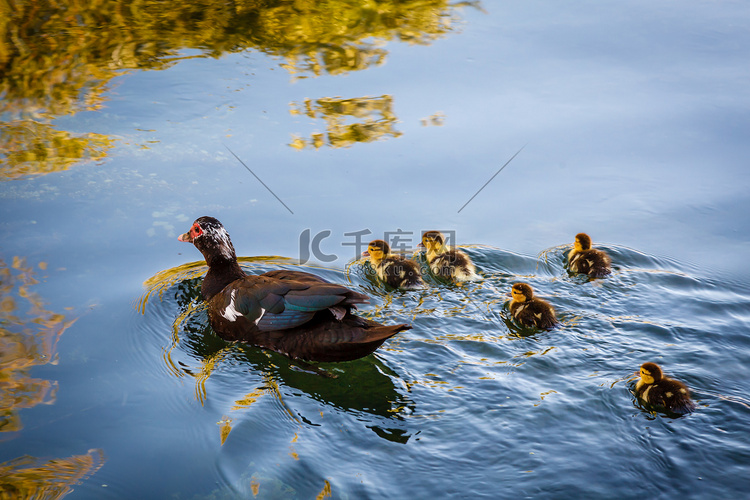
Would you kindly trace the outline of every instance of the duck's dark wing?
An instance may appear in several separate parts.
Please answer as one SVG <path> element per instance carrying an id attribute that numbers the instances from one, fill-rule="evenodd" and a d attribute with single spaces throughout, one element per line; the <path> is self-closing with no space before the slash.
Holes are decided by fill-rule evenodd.
<path id="1" fill-rule="evenodd" d="M 329 283 L 329 282 L 320 277 L 313 274 L 301 271 L 287 270 L 281 269 L 267 272 L 259 276 L 283 280 L 289 280 L 313 283 Z"/>
<path id="2" fill-rule="evenodd" d="M 283 330 L 303 325 L 312 319 L 316 312 L 329 309 L 335 318 L 340 319 L 349 309 L 361 303 L 366 303 L 369 299 L 364 295 L 353 291 L 341 285 L 333 284 L 308 276 L 299 281 L 289 277 L 280 279 L 267 275 L 250 276 L 232 283 L 212 300 L 212 307 L 219 310 L 216 313 L 231 323 L 241 316 L 246 320 L 253 323 L 258 330 L 264 331 Z"/>
<path id="3" fill-rule="evenodd" d="M 311 321 L 300 327 L 282 331 L 261 332 L 252 339 L 253 344 L 272 349 L 292 357 L 306 360 L 331 362 L 357 359 L 373 352 L 392 336 L 411 327 L 405 324 L 383 325 L 371 320 L 354 315 L 348 314 L 339 322 L 322 313 L 317 313 Z"/>

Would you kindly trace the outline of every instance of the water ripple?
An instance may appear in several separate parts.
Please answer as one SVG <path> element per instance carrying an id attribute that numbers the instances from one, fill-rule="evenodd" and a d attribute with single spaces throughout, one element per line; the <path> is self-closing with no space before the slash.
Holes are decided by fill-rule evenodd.
<path id="1" fill-rule="evenodd" d="M 241 259 L 241 265 L 253 275 L 281 267 L 302 269 L 368 294 L 372 301 L 360 314 L 383 322 L 411 322 L 414 328 L 389 340 L 374 355 L 348 363 L 319 365 L 339 378 L 329 379 L 277 353 L 222 341 L 212 333 L 198 292 L 205 267 L 197 262 L 162 272 L 148 280 L 140 305 L 142 334 L 135 339 L 145 364 L 161 358 L 161 371 L 189 388 L 193 397 L 167 396 L 168 404 L 189 412 L 200 407 L 214 415 L 210 428 L 195 433 L 223 444 L 217 473 L 225 487 L 237 492 L 262 487 L 284 494 L 293 485 L 309 492 L 327 488 L 372 495 L 378 481 L 397 481 L 405 495 L 418 495 L 420 470 L 399 471 L 386 460 L 392 445 L 403 446 L 446 493 L 486 495 L 491 489 L 486 468 L 497 485 L 512 477 L 516 494 L 553 498 L 560 493 L 632 498 L 646 494 L 688 493 L 697 479 L 747 460 L 746 440 L 734 444 L 732 436 L 748 430 L 748 315 L 750 296 L 746 286 L 699 275 L 691 267 L 621 247 L 606 247 L 615 262 L 612 275 L 602 280 L 568 275 L 564 265 L 568 246 L 553 247 L 534 258 L 483 246 L 465 248 L 477 264 L 481 280 L 455 285 L 428 277 L 425 289 L 406 292 L 389 290 L 376 281 L 365 263 L 355 260 L 344 271 L 300 266 L 281 258 Z M 634 372 L 644 361 L 655 361 L 692 388 L 699 410 L 680 419 L 641 406 L 633 395 Z M 511 319 L 507 306 L 509 286 L 523 279 L 555 306 L 562 324 L 549 332 L 522 328 Z M 369 485 L 363 491 L 361 482 L 328 483 L 327 462 L 338 469 L 337 477 L 355 477 L 366 463 Z M 590 473 L 603 462 L 622 471 L 621 485 Z M 703 471 L 694 475 L 686 464 L 698 460 Z M 665 485 L 680 477 L 683 485 L 670 489 Z M 660 485 L 655 492 L 646 485 Z"/>

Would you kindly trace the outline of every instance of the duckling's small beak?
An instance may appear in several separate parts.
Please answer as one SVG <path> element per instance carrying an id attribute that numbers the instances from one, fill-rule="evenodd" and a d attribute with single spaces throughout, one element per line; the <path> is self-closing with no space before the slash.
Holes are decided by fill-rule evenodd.
<path id="1" fill-rule="evenodd" d="M 640 373 L 641 372 L 638 371 L 634 372 L 634 375 L 640 377 Z"/>
<path id="2" fill-rule="evenodd" d="M 426 248 L 424 244 L 421 242 L 417 244 L 417 248 Z"/>
<path id="3" fill-rule="evenodd" d="M 370 255 L 368 251 L 363 251 L 365 252 L 362 252 L 361 256 L 365 257 L 369 257 Z"/>
<path id="4" fill-rule="evenodd" d="M 193 238 L 191 237 L 189 233 L 185 233 L 178 236 L 178 240 L 182 242 L 186 242 L 191 243 L 193 242 Z"/>

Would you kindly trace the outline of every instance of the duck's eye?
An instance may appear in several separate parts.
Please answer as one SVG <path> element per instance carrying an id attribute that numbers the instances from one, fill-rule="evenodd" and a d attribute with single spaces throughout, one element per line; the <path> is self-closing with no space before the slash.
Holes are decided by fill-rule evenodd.
<path id="1" fill-rule="evenodd" d="M 203 232 L 199 224 L 195 223 L 191 230 L 191 235 L 195 238 L 203 234 Z"/>

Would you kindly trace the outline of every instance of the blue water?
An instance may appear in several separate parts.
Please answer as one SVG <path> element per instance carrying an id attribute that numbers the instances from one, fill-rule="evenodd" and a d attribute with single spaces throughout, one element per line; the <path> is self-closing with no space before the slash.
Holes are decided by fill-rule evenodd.
<path id="1" fill-rule="evenodd" d="M 29 160 L 30 175 L 6 176 L 0 186 L 0 443 L 0 484 L 47 489 L 46 498 L 372 498 L 742 498 L 749 487 L 750 298 L 748 169 L 750 8 L 738 2 L 524 3 L 487 2 L 445 8 L 452 16 L 444 33 L 421 44 L 394 35 L 370 40 L 385 53 L 382 63 L 343 73 L 291 71 L 276 47 L 180 47 L 174 64 L 156 71 L 147 66 L 114 70 L 100 108 L 52 114 L 51 124 L 74 135 L 98 133 L 115 141 L 105 157 L 42 175 Z M 327 375 L 275 353 L 224 342 L 213 334 L 198 293 L 205 268 L 196 249 L 175 239 L 200 215 L 214 215 L 227 226 L 244 268 L 252 274 L 280 268 L 304 270 L 370 295 L 360 314 L 387 323 L 409 322 L 414 328 L 391 338 L 373 356 L 347 363 L 318 365 Z M 481 280 L 456 286 L 429 279 L 424 291 L 388 291 L 368 274 L 355 242 L 398 235 L 409 250 L 426 229 L 447 230 L 476 262 Z M 682 418 L 641 407 L 632 393 L 635 372 L 644 361 L 654 361 L 690 387 L 698 409 Z M 369 141 L 311 146 L 315 134 L 328 132 L 322 109 L 336 98 L 373 107 L 370 114 L 325 115 L 348 124 L 375 120 L 385 132 Z M 512 322 L 506 305 L 511 284 L 524 280 L 556 307 L 561 324 L 550 332 L 525 329 Z M 613 256 L 613 275 L 594 281 L 566 274 L 563 256 L 581 230 Z M 2 107 L 0 125 L 18 118 Z M 64 154 L 47 143 L 49 155 Z"/>

